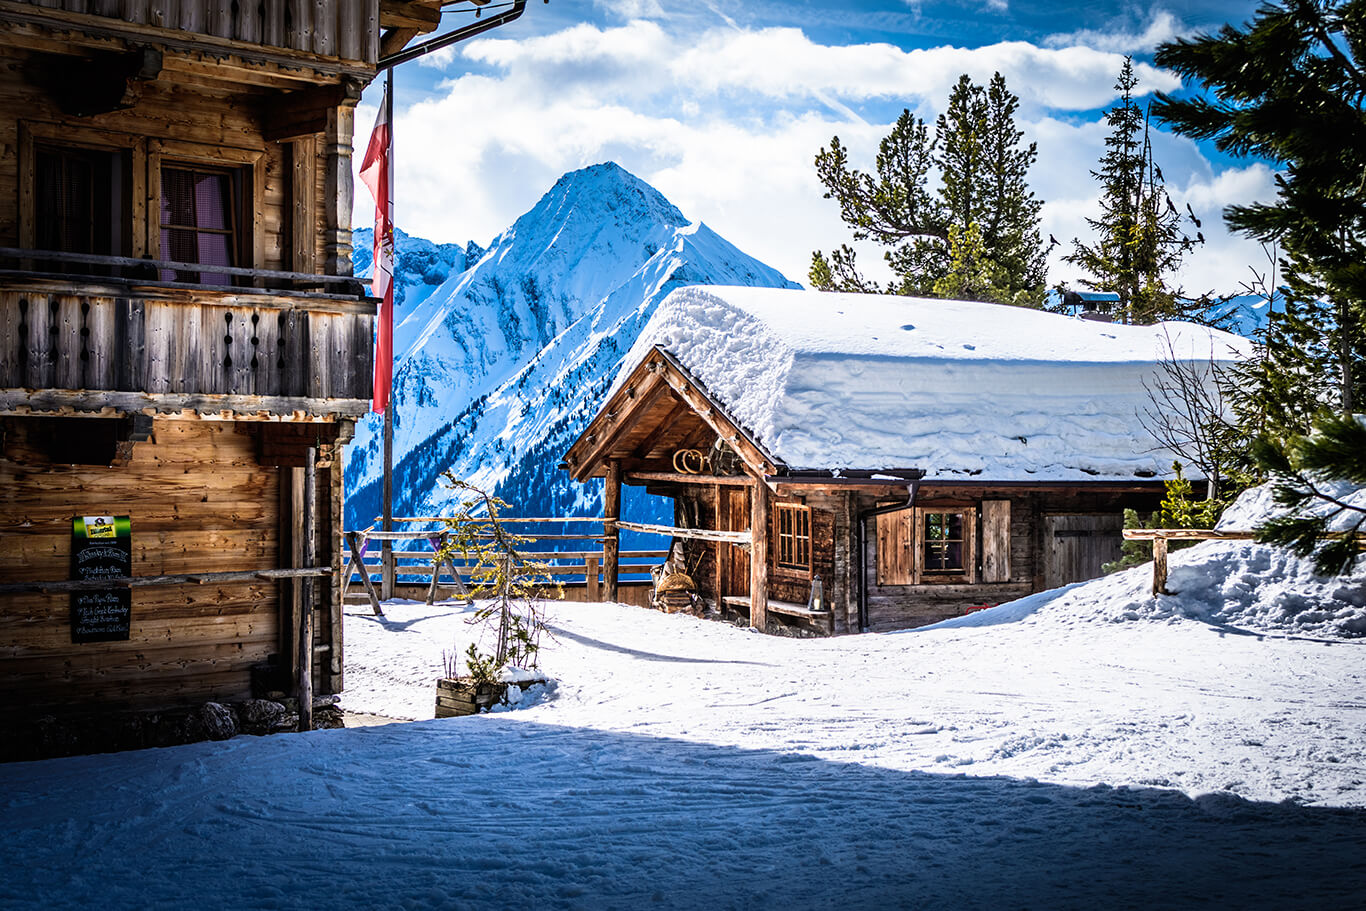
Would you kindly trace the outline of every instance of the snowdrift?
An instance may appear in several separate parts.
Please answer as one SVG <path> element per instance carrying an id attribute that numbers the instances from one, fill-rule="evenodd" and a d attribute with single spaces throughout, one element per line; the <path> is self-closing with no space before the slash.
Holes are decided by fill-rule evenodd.
<path id="1" fill-rule="evenodd" d="M 1208 541 L 1170 555 L 1168 585 L 1169 595 L 1153 595 L 1151 563 L 1103 578 L 1036 595 L 923 629 L 985 626 L 1032 619 L 1066 624 L 1193 620 L 1248 633 L 1341 638 L 1366 638 L 1366 554 L 1359 558 L 1351 574 L 1323 577 L 1314 571 L 1312 559 L 1300 559 L 1283 548 L 1246 541 Z M 1248 490 L 1226 511 L 1218 526 L 1222 530 L 1250 530 L 1278 513 L 1268 485 Z M 1366 490 L 1337 484 L 1334 493 L 1350 502 L 1366 503 Z"/>

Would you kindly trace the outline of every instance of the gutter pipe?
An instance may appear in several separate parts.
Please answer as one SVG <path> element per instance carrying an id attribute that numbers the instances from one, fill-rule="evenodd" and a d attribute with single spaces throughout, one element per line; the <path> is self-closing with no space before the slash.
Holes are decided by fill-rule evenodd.
<path id="1" fill-rule="evenodd" d="M 858 575 L 858 607 L 859 633 L 869 632 L 866 572 L 866 523 L 869 518 L 910 508 L 914 503 L 921 480 L 917 478 L 907 484 L 908 499 L 905 504 L 900 503 L 866 509 L 859 512 L 857 521 Z"/>
<path id="2" fill-rule="evenodd" d="M 528 0 L 512 0 L 511 7 L 502 12 L 426 41 L 379 60 L 377 64 L 378 69 L 388 69 L 461 41 L 515 20 L 521 16 Z"/>

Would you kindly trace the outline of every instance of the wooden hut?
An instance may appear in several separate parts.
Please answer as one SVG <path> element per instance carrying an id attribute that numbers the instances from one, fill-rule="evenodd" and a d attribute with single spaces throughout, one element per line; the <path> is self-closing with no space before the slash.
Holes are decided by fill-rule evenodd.
<path id="1" fill-rule="evenodd" d="M 768 289 L 695 287 L 675 291 L 652 317 L 595 417 L 566 454 L 566 466 L 576 479 L 605 478 L 608 517 L 619 518 L 620 483 L 637 484 L 675 501 L 675 523 L 667 531 L 686 543 L 684 565 L 713 609 L 771 632 L 826 634 L 915 627 L 1101 574 L 1101 564 L 1119 557 L 1123 509 L 1155 509 L 1175 457 L 1159 449 L 1139 420 L 1159 361 L 1170 354 L 1197 365 L 1239 357 L 1248 347 L 1237 337 L 1193 325 L 1121 326 L 990 304 Z"/>
<path id="2" fill-rule="evenodd" d="M 0 728 L 42 715 L 148 709 L 250 697 L 254 689 L 335 694 L 343 683 L 338 536 L 342 523 L 341 448 L 370 404 L 376 303 L 351 276 L 353 106 L 383 60 L 441 20 L 438 0 L 324 0 L 230 3 L 201 0 L 0 0 L 0 547 Z"/>

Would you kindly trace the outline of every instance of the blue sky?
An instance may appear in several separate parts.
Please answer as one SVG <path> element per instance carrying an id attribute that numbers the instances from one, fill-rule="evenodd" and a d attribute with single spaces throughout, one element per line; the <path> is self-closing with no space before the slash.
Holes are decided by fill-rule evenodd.
<path id="1" fill-rule="evenodd" d="M 1150 67 L 1151 53 L 1159 42 L 1249 19 L 1256 4 L 1207 0 L 1153 5 L 1101 2 L 1025 3 L 1013 0 L 815 2 L 798 0 L 727 3 L 702 0 L 532 0 L 521 20 L 396 71 L 397 219 L 403 230 L 438 241 L 488 243 L 568 170 L 611 159 L 657 187 L 691 219 L 704 222 L 746 251 L 804 283 L 812 249 L 828 250 L 850 239 L 833 202 L 824 199 L 812 163 L 816 152 L 838 134 L 856 166 L 870 167 L 878 142 L 904 107 L 930 120 L 942 109 L 953 81 L 964 71 L 983 83 L 998 69 L 1021 100 L 1019 125 L 1040 150 L 1029 181 L 1044 203 L 1043 230 L 1065 242 L 1050 256 L 1050 283 L 1076 279 L 1060 258 L 1072 236 L 1086 236 L 1085 217 L 1095 213 L 1097 186 L 1089 174 L 1104 146 L 1103 110 L 1114 101 L 1113 83 L 1125 53 L 1135 56 L 1141 91 L 1184 91 L 1176 77 Z M 1264 163 L 1227 159 L 1182 137 L 1162 133 L 1154 145 L 1177 205 L 1190 204 L 1203 220 L 1207 245 L 1191 254 L 1179 279 L 1188 292 L 1233 291 L 1266 263 L 1258 246 L 1224 231 L 1218 214 L 1227 204 L 1274 197 L 1273 171 Z M 356 118 L 357 144 L 363 148 L 380 95 L 379 82 L 367 90 Z M 358 184 L 355 223 L 370 224 L 373 202 Z M 881 275 L 879 249 L 860 246 L 860 263 L 873 276 Z M 470 18 L 458 6 L 446 15 L 451 27 Z"/>

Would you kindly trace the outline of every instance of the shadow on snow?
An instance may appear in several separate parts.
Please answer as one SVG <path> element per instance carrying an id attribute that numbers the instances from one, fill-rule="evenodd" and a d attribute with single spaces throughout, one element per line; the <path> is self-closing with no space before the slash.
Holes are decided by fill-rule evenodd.
<path id="1" fill-rule="evenodd" d="M 194 903 L 240 907 L 623 908 L 947 908 L 1125 909 L 1215 907 L 1284 909 L 1353 906 L 1366 888 L 1366 811 L 1251 802 L 1224 794 L 1195 798 L 1157 789 L 1064 786 L 1033 781 L 895 771 L 793 754 L 524 722 L 503 714 L 230 742 L 0 766 L 0 804 L 6 815 L 0 905 L 29 907 L 172 907 Z"/>

